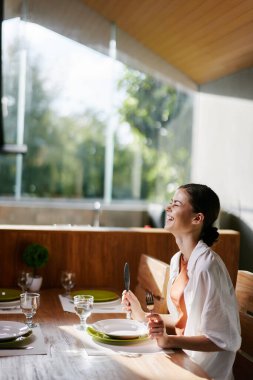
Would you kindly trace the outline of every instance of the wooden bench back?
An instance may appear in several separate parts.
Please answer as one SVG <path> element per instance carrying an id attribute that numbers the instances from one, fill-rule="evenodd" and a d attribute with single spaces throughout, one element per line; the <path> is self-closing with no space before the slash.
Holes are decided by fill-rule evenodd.
<path id="1" fill-rule="evenodd" d="M 253 360 L 253 273 L 247 271 L 239 270 L 237 275 L 236 292 L 236 296 L 238 301 L 240 313 L 240 318 L 242 333 L 242 343 L 241 350 L 245 352 L 246 354 L 251 355 Z"/>
<path id="2" fill-rule="evenodd" d="M 137 281 L 137 285 L 134 291 L 142 306 L 143 310 L 147 310 L 146 305 L 145 299 L 146 291 L 152 292 L 154 296 L 155 305 L 154 310 L 159 313 L 167 313 L 167 287 L 169 279 L 169 265 L 162 261 L 146 255 L 142 253 L 140 260 L 138 270 Z"/>

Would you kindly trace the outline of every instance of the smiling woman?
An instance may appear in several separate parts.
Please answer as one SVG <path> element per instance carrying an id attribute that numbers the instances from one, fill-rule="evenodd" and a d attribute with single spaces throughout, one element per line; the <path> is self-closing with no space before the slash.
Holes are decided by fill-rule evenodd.
<path id="1" fill-rule="evenodd" d="M 236 352 L 240 347 L 241 342 L 238 309 L 233 285 L 224 263 L 220 257 L 210 248 L 219 237 L 218 229 L 214 226 L 220 210 L 219 198 L 213 190 L 205 185 L 191 183 L 179 187 L 175 193 L 173 200 L 166 209 L 166 219 L 165 230 L 174 235 L 179 251 L 170 260 L 170 276 L 167 292 L 167 302 L 169 314 L 163 314 L 151 313 L 146 315 L 142 309 L 139 300 L 132 292 L 123 292 L 123 302 L 127 305 L 126 309 L 132 311 L 133 316 L 138 314 L 138 319 L 144 321 L 148 318 L 149 335 L 157 340 L 158 347 L 167 348 L 181 348 L 208 373 L 209 377 L 215 380 L 233 380 L 232 369 Z"/>

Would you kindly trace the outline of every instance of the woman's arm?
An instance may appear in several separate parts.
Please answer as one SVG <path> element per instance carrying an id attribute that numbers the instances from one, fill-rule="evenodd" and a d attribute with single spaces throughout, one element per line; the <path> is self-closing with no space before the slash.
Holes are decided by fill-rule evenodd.
<path id="1" fill-rule="evenodd" d="M 148 320 L 146 316 L 150 313 L 145 312 L 142 308 L 139 301 L 133 292 L 131 291 L 127 292 L 125 290 L 122 295 L 122 300 L 123 310 L 127 311 L 131 311 L 131 315 L 132 319 L 136 319 L 136 320 L 145 322 L 149 321 Z M 174 323 L 172 320 L 171 316 L 168 314 L 162 314 L 160 316 L 166 329 L 168 328 L 169 331 L 172 332 L 174 328 Z"/>
<path id="2" fill-rule="evenodd" d="M 172 335 L 162 334 L 164 335 L 160 337 L 156 337 L 158 346 L 162 348 L 177 348 L 195 351 L 211 352 L 216 351 L 221 351 L 223 350 L 219 347 L 208 338 L 204 335 L 200 336 L 184 336 Z"/>
<path id="3" fill-rule="evenodd" d="M 166 334 L 165 329 L 166 327 L 164 323 L 163 316 L 156 314 L 148 314 L 147 317 L 149 320 L 148 326 L 149 328 L 149 333 L 150 337 L 157 340 L 158 345 L 162 348 L 177 348 L 189 350 L 210 352 L 217 351 L 222 351 L 222 349 L 214 343 L 207 337 L 205 335 L 197 336 L 190 336 L 168 335 Z"/>

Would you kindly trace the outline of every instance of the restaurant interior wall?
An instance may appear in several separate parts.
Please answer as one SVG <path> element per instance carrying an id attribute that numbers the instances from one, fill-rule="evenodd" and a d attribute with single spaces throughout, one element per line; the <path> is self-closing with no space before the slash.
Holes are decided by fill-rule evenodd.
<path id="1" fill-rule="evenodd" d="M 111 23 L 101 17 L 78 0 L 73 0 L 71 3 L 65 0 L 61 1 L 57 0 L 53 2 L 47 1 L 42 2 L 26 1 L 15 1 L 14 0 L 4 2 L 7 8 L 6 19 L 12 19 L 17 16 L 21 16 L 21 20 L 26 20 L 41 25 L 46 28 L 50 29 L 57 33 L 94 49 L 106 55 L 110 55 L 109 48 L 109 44 L 111 28 Z M 0 223 L 11 224 L 15 222 L 19 224 L 52 224 L 56 223 L 63 224 L 79 224 L 83 225 L 91 223 L 90 210 L 92 206 L 92 199 L 89 207 L 81 206 L 79 211 L 74 205 L 72 212 L 68 206 L 62 208 L 56 205 L 57 201 L 52 198 L 52 205 L 47 209 L 47 205 L 42 206 L 38 204 L 35 206 L 35 200 L 36 196 L 34 196 L 30 206 L 18 203 L 16 198 L 10 206 L 7 201 L 1 204 L 0 217 Z M 117 28 L 117 53 L 120 60 L 137 68 L 141 68 L 151 75 L 155 73 L 158 77 L 180 89 L 196 89 L 196 85 L 183 74 L 161 59 L 129 36 L 121 30 Z M 118 211 L 119 207 L 110 210 L 102 205 L 103 211 L 100 222 L 104 225 L 125 226 L 142 226 L 146 224 L 148 212 L 144 212 L 142 208 L 134 203 L 131 209 L 127 210 L 128 216 L 124 215 Z M 191 108 L 190 112 L 186 111 L 177 121 L 177 125 L 191 123 Z M 17 7 L 18 3 L 24 3 L 24 8 Z M 161 135 L 161 139 L 165 145 L 165 137 Z M 22 196 L 21 190 L 19 191 L 17 198 Z M 25 28 L 21 27 L 20 31 L 25 33 Z M 73 28 L 73 20 L 75 20 L 75 28 Z M 157 188 L 161 185 L 158 180 Z M 12 186 L 16 191 L 17 185 Z M 125 212 L 124 205 L 121 210 Z M 48 218 L 45 216 L 48 210 Z M 76 218 L 72 217 L 75 212 Z M 22 47 L 22 36 L 20 40 Z M 177 170 L 175 175 L 179 176 Z M 19 13 L 21 8 L 21 15 Z M 164 186 L 162 190 L 164 193 Z"/>
<path id="2" fill-rule="evenodd" d="M 38 200 L 29 202 L 23 201 L 18 202 L 8 201 L 0 201 L 0 225 L 47 225 L 52 226 L 56 225 L 68 228 L 72 226 L 93 226 L 95 221 L 97 225 L 97 211 L 93 209 L 93 205 L 86 202 L 57 201 L 59 202 Z M 125 204 L 103 206 L 99 213 L 99 223 L 100 227 L 143 227 L 147 225 L 154 226 L 151 216 L 147 210 L 147 207 L 138 205 L 132 206 Z"/>
<path id="3" fill-rule="evenodd" d="M 220 219 L 220 228 L 232 228 L 240 232 L 240 269 L 253 271 L 253 181 L 252 177 L 253 169 L 253 152 L 252 148 L 253 134 L 253 68 L 251 68 L 210 83 L 200 86 L 195 116 L 192 177 L 194 181 L 207 183 L 216 190 L 220 197 L 223 210 Z"/>

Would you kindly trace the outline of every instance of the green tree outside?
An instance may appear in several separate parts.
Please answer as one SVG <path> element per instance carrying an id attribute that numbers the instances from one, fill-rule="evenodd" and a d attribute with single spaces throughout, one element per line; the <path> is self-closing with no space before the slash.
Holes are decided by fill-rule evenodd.
<path id="1" fill-rule="evenodd" d="M 138 199 L 162 202 L 166 199 L 171 184 L 177 185 L 188 180 L 190 172 L 191 136 L 192 113 L 191 115 L 191 97 L 149 76 L 127 68 L 118 85 L 118 90 L 125 93 L 124 101 L 117 111 L 119 116 L 119 123 L 115 133 L 114 169 L 113 174 L 113 200 Z M 28 151 L 23 160 L 22 193 L 25 196 L 56 198 L 103 198 L 104 182 L 105 133 L 109 117 L 94 109 L 84 109 L 82 113 L 65 117 L 59 116 L 53 108 L 53 101 L 61 89 L 49 94 L 45 85 L 46 79 L 42 77 L 38 58 L 30 61 L 28 69 L 24 142 L 28 145 Z M 15 158 L 1 158 L 1 176 L 3 180 L 0 189 L 0 195 L 10 195 L 14 193 L 15 173 Z M 17 48 L 12 47 L 9 52 L 10 69 L 5 75 L 5 93 L 17 100 L 18 66 Z M 14 144 L 16 131 L 17 102 L 13 103 L 7 118 L 5 128 L 9 142 Z M 129 126 L 130 140 L 119 138 L 123 122 Z"/>
<path id="2" fill-rule="evenodd" d="M 191 97 L 182 92 L 177 92 L 173 87 L 163 83 L 148 75 L 132 70 L 126 70 L 124 77 L 120 80 L 118 86 L 126 92 L 125 100 L 119 110 L 122 122 L 127 122 L 130 126 L 140 153 L 142 162 L 141 179 L 141 189 L 140 198 L 155 201 L 164 201 L 167 193 L 171 193 L 170 188 L 174 187 L 188 180 L 190 176 L 191 139 L 192 117 L 192 110 Z M 179 116 L 185 113 L 185 117 L 180 124 Z"/>

